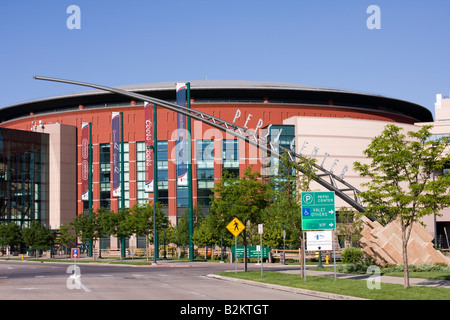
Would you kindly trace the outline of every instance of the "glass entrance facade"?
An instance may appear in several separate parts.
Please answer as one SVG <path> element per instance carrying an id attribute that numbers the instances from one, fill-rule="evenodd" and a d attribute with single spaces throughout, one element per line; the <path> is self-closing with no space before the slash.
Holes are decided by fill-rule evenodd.
<path id="1" fill-rule="evenodd" d="M 13 222 L 22 227 L 28 227 L 32 221 L 38 221 L 42 224 L 48 225 L 49 213 L 48 187 L 49 175 L 49 167 L 48 163 L 49 153 L 49 138 L 48 134 L 35 132 L 0 128 L 0 224 Z"/>

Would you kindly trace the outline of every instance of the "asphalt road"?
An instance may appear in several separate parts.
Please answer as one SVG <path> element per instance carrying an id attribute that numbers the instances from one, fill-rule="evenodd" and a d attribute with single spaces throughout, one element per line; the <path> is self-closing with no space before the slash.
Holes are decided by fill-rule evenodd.
<path id="1" fill-rule="evenodd" d="M 257 301 L 280 300 L 319 300 L 324 298 L 314 296 L 254 286 L 237 282 L 230 282 L 206 276 L 224 270 L 234 270 L 234 265 L 230 264 L 191 262 L 179 263 L 167 263 L 150 266 L 129 266 L 105 264 L 79 264 L 38 262 L 14 261 L 0 261 L 0 300 L 169 300 L 189 301 L 198 300 L 231 300 L 236 301 L 253 300 Z M 260 269 L 260 267 L 249 264 L 249 269 Z M 277 267 L 267 265 L 266 270 Z M 238 269 L 242 270 L 243 266 L 239 265 Z"/>

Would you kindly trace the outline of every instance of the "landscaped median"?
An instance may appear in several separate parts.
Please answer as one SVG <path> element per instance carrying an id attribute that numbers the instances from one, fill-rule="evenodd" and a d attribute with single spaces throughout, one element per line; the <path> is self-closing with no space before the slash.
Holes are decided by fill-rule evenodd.
<path id="1" fill-rule="evenodd" d="M 264 271 L 262 278 L 260 271 L 250 271 L 246 272 L 224 272 L 213 275 L 224 280 L 239 279 L 249 284 L 258 285 L 276 285 L 276 289 L 290 290 L 290 288 L 315 291 L 320 293 L 302 291 L 298 293 L 311 294 L 316 294 L 325 298 L 334 299 L 352 299 L 349 297 L 354 297 L 363 299 L 382 300 L 450 300 L 450 289 L 432 287 L 414 286 L 404 290 L 403 285 L 386 283 L 381 283 L 380 289 L 368 289 L 367 281 L 361 280 L 332 278 L 321 276 L 307 276 L 306 281 L 297 274 L 289 274 L 272 271 Z M 333 295 L 324 295 L 324 293 L 329 293 Z"/>

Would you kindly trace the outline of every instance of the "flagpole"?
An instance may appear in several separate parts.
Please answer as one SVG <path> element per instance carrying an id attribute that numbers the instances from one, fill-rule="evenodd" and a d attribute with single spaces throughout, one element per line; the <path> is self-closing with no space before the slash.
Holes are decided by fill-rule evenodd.
<path id="1" fill-rule="evenodd" d="M 123 117 L 123 112 L 120 112 L 120 133 L 121 137 L 120 146 L 121 146 L 120 153 L 121 164 L 120 175 L 121 192 L 120 209 L 124 210 L 125 206 L 125 201 L 124 174 L 124 142 Z"/>
<path id="2" fill-rule="evenodd" d="M 88 168 L 89 172 L 88 171 L 89 189 L 88 194 L 89 206 L 89 210 L 91 210 L 93 206 L 93 179 L 92 181 L 93 176 L 92 169 L 93 163 L 92 156 L 93 152 L 92 139 L 92 125 L 93 124 L 89 123 L 89 137 L 88 154 L 89 160 L 88 164 Z"/>
<path id="3" fill-rule="evenodd" d="M 120 112 L 120 132 L 121 138 L 120 147 L 121 145 L 120 151 L 121 165 L 120 174 L 121 196 L 120 205 L 120 209 L 123 210 L 125 209 L 125 191 L 124 184 L 125 186 L 124 175 L 124 143 L 123 116 L 123 112 Z M 125 237 L 122 237 L 121 242 L 121 254 L 122 258 L 125 258 Z"/>
<path id="4" fill-rule="evenodd" d="M 194 251 L 193 238 L 192 240 L 193 234 L 193 192 L 192 187 L 193 189 L 192 182 L 192 150 L 191 127 L 191 117 L 188 116 L 187 119 L 188 141 L 187 149 L 188 155 L 188 173 L 187 171 L 188 179 L 188 195 L 189 229 L 189 258 L 192 262 L 194 259 Z M 189 109 L 191 108 L 190 103 L 190 82 L 186 82 L 187 90 L 187 106 Z"/>
<path id="5" fill-rule="evenodd" d="M 153 261 L 156 265 L 156 261 L 159 257 L 158 234 L 156 228 L 156 214 L 158 198 L 158 176 L 157 163 L 158 159 L 157 154 L 157 106 L 158 105 L 154 104 L 154 108 L 153 117 L 154 117 L 153 124 L 153 128 L 154 132 L 153 133 L 153 220 L 154 250 Z"/>
<path id="6" fill-rule="evenodd" d="M 92 125 L 90 121 L 89 124 L 89 137 L 88 154 L 89 160 L 88 164 L 88 168 L 89 172 L 88 171 L 89 189 L 88 194 L 89 200 L 88 198 L 89 210 L 89 215 L 90 217 L 92 213 L 93 203 L 93 182 L 92 177 L 93 179 L 92 168 L 93 161 L 92 158 L 93 154 L 92 145 Z M 89 242 L 89 247 L 88 256 L 92 258 L 93 252 L 93 242 L 92 237 Z"/>

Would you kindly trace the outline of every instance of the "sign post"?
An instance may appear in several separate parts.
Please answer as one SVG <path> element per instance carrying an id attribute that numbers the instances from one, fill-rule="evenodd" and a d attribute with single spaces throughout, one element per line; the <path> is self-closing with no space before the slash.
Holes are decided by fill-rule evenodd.
<path id="1" fill-rule="evenodd" d="M 239 219 L 235 218 L 225 227 L 235 236 L 235 272 L 237 272 L 237 237 L 245 228 L 245 227 L 241 221 Z"/>
<path id="2" fill-rule="evenodd" d="M 335 249 L 335 245 L 333 245 L 333 252 L 334 268 L 334 279 L 336 282 L 336 260 Z M 333 244 L 335 241 L 335 230 L 332 231 L 333 235 Z"/>
<path id="3" fill-rule="evenodd" d="M 78 257 L 79 259 L 79 249 L 77 248 L 71 248 L 71 258 L 74 259 L 74 263 L 76 266 L 76 261 Z"/>
<path id="4" fill-rule="evenodd" d="M 263 249 L 262 240 L 263 228 L 263 224 L 258 224 L 258 232 L 260 235 L 260 249 L 261 267 L 261 277 L 263 277 Z"/>
<path id="5" fill-rule="evenodd" d="M 304 239 L 304 232 L 308 230 L 332 230 L 332 240 L 333 254 L 335 258 L 335 247 L 333 244 L 334 240 L 334 231 L 336 227 L 335 192 L 302 192 L 301 196 L 302 202 L 302 219 L 303 241 Z M 335 273 L 334 277 L 336 281 L 336 264 L 334 260 L 334 266 Z M 304 263 L 304 278 L 306 282 L 306 269 Z M 305 248 L 303 251 L 303 255 L 305 258 Z"/>

